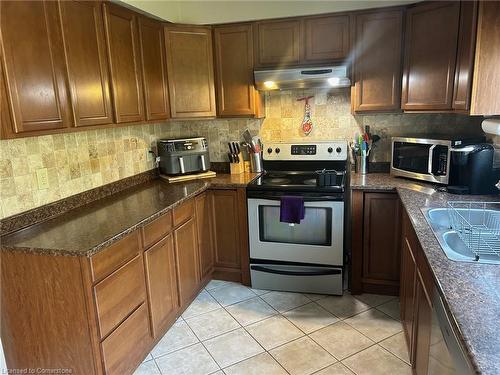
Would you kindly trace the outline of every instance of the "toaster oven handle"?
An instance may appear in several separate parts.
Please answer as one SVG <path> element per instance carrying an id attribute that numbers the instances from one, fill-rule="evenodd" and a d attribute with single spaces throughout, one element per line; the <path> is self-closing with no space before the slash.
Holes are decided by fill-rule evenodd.
<path id="1" fill-rule="evenodd" d="M 207 169 L 206 166 L 205 157 L 204 155 L 200 155 L 201 161 L 201 166 L 203 171 L 205 171 Z"/>
<path id="2" fill-rule="evenodd" d="M 184 161 L 182 156 L 181 156 L 178 158 L 180 170 L 181 173 L 185 173 L 185 170 Z"/>
<path id="3" fill-rule="evenodd" d="M 436 146 L 436 144 L 433 144 L 429 149 L 428 166 L 428 173 L 431 175 L 433 175 L 432 171 L 433 157 L 433 151 Z"/>

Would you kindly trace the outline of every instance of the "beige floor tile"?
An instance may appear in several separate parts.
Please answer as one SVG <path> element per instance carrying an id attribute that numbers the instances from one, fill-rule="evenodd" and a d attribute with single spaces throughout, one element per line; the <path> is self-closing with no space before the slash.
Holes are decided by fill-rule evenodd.
<path id="1" fill-rule="evenodd" d="M 306 336 L 274 349 L 269 352 L 291 375 L 307 375 L 326 367 L 337 361 L 330 354 L 313 341 L 313 340 Z"/>
<path id="2" fill-rule="evenodd" d="M 392 296 L 373 294 L 364 293 L 359 295 L 355 295 L 354 297 L 366 304 L 372 307 L 375 307 L 397 298 L 398 297 Z"/>
<path id="3" fill-rule="evenodd" d="M 200 343 L 159 358 L 156 361 L 162 374 L 175 375 L 205 375 L 210 374 L 220 369 L 219 367 L 201 343 Z"/>
<path id="4" fill-rule="evenodd" d="M 397 320 L 400 320 L 400 304 L 399 299 L 395 299 L 395 300 L 390 301 L 376 307 L 379 310 L 383 312 L 393 318 Z"/>
<path id="5" fill-rule="evenodd" d="M 264 352 L 264 349 L 242 328 L 211 339 L 204 342 L 205 346 L 220 367 L 224 368 L 251 357 Z"/>
<path id="6" fill-rule="evenodd" d="M 275 316 L 253 324 L 246 327 L 246 330 L 267 350 L 271 349 L 300 337 L 305 334 L 282 316 Z"/>
<path id="7" fill-rule="evenodd" d="M 402 326 L 400 322 L 391 318 L 387 315 L 375 309 L 371 309 L 345 320 L 345 322 L 353 327 L 369 338 L 376 342 L 378 342 L 399 332 L 402 331 Z"/>
<path id="8" fill-rule="evenodd" d="M 342 361 L 343 364 L 358 375 L 386 375 L 390 374 L 405 375 L 411 375 L 411 369 L 409 365 L 377 345 L 375 345 Z"/>
<path id="9" fill-rule="evenodd" d="M 408 350 L 405 338 L 404 332 L 401 332 L 380 342 L 379 345 L 381 346 L 404 361 L 410 364 Z"/>
<path id="10" fill-rule="evenodd" d="M 230 283 L 231 284 L 221 286 L 221 287 L 210 291 L 210 293 L 218 302 L 224 306 L 228 306 L 254 297 L 257 295 L 250 289 L 240 284 Z"/>
<path id="11" fill-rule="evenodd" d="M 260 296 L 261 295 L 266 294 L 272 291 L 268 290 L 258 289 L 251 288 L 252 291 L 256 294 Z"/>
<path id="12" fill-rule="evenodd" d="M 185 320 L 186 322 L 191 328 L 199 339 L 203 341 L 230 331 L 240 327 L 239 323 L 225 310 L 222 308 L 191 318 Z"/>
<path id="13" fill-rule="evenodd" d="M 280 292 L 275 291 L 262 295 L 261 298 L 263 299 L 274 308 L 280 312 L 283 312 L 300 306 L 309 303 L 311 300 L 302 294 L 298 293 L 284 292 Z"/>
<path id="14" fill-rule="evenodd" d="M 338 321 L 339 319 L 316 303 L 310 303 L 284 313 L 282 314 L 305 333 L 310 333 L 334 323 Z"/>
<path id="15" fill-rule="evenodd" d="M 342 364 L 343 363 L 338 362 L 314 374 L 315 375 L 354 375 L 354 373 Z"/>
<path id="16" fill-rule="evenodd" d="M 313 301 L 316 301 L 320 299 L 328 297 L 328 295 L 319 294 L 307 293 L 303 293 L 304 295 Z"/>
<path id="17" fill-rule="evenodd" d="M 205 289 L 211 291 L 226 285 L 230 284 L 230 282 L 221 280 L 210 280 L 208 284 L 206 285 Z"/>
<path id="18" fill-rule="evenodd" d="M 195 335 L 186 323 L 183 321 L 173 325 L 167 332 L 153 349 L 151 353 L 154 358 L 167 354 L 176 350 L 181 349 L 194 344 L 198 343 L 199 341 Z"/>
<path id="19" fill-rule="evenodd" d="M 277 311 L 275 310 L 269 305 L 260 298 L 259 297 L 255 297 L 248 300 L 240 302 L 236 304 L 227 307 L 226 309 L 241 325 L 245 326 L 267 318 L 277 314 Z"/>
<path id="20" fill-rule="evenodd" d="M 185 319 L 206 313 L 217 309 L 221 307 L 219 303 L 206 291 L 202 291 L 184 312 L 181 316 Z"/>
<path id="21" fill-rule="evenodd" d="M 136 370 L 133 375 L 161 375 L 161 374 L 155 362 L 156 361 L 151 360 L 147 362 L 143 362 Z"/>
<path id="22" fill-rule="evenodd" d="M 226 368 L 224 370 L 225 374 L 230 375 L 287 375 L 287 373 L 278 363 L 278 362 L 266 352 L 253 357 Z"/>
<path id="23" fill-rule="evenodd" d="M 353 297 L 349 294 L 346 293 L 342 296 L 330 296 L 326 298 L 321 299 L 315 302 L 321 306 L 332 313 L 340 319 L 344 319 L 364 311 L 368 310 L 370 307 L 366 304 Z"/>
<path id="24" fill-rule="evenodd" d="M 349 356 L 367 348 L 375 343 L 344 322 L 339 322 L 322 329 L 311 334 L 310 337 L 334 356 L 338 359 L 341 360 Z"/>

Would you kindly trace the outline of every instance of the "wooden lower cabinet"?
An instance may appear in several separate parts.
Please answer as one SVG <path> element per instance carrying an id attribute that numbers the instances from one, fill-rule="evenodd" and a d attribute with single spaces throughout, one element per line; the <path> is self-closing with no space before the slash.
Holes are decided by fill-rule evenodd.
<path id="1" fill-rule="evenodd" d="M 400 308 L 401 319 L 406 340 L 409 345 L 408 349 L 410 361 L 413 364 L 413 344 L 412 340 L 413 334 L 413 322 L 415 313 L 414 308 L 414 303 L 416 295 L 416 286 L 417 268 L 416 261 L 411 249 L 407 238 L 406 237 L 402 240 L 401 263 L 401 275 L 402 275 L 400 283 Z"/>
<path id="2" fill-rule="evenodd" d="M 400 203 L 397 193 L 387 192 L 374 192 L 354 191 L 352 198 L 352 279 L 351 291 L 354 295 L 362 292 L 395 295 L 399 293 L 401 221 L 400 217 Z"/>
<path id="3" fill-rule="evenodd" d="M 203 279 L 209 277 L 213 270 L 214 261 L 212 228 L 213 228 L 211 217 L 212 217 L 213 203 L 213 193 L 209 191 L 198 195 L 195 199 L 195 205 L 197 226 L 198 244 L 200 262 L 200 278 Z"/>
<path id="4" fill-rule="evenodd" d="M 246 194 L 244 189 L 240 189 L 226 190 L 213 190 L 213 218 L 214 252 L 215 256 L 214 263 L 214 278 L 232 281 L 241 282 L 246 285 L 250 285 L 249 264 L 248 230 L 247 219 Z"/>
<path id="5" fill-rule="evenodd" d="M 415 328 L 414 346 L 415 348 L 414 367 L 416 375 L 427 375 L 428 371 L 432 318 L 432 304 L 430 295 L 424 284 L 421 274 L 418 271 L 418 275 L 416 285 L 416 305 Z"/>
<path id="6" fill-rule="evenodd" d="M 174 246 L 172 234 L 168 234 L 165 238 L 145 252 L 146 279 L 147 283 L 149 298 L 149 304 L 153 337 L 158 338 L 167 326 L 175 320 L 179 307 L 178 297 Z"/>
<path id="7" fill-rule="evenodd" d="M 196 221 L 192 218 L 187 221 L 174 231 L 175 252 L 177 265 L 178 284 L 180 303 L 184 304 L 190 301 L 197 292 L 200 278 L 199 274 L 198 257 L 198 248 L 196 228 Z"/>

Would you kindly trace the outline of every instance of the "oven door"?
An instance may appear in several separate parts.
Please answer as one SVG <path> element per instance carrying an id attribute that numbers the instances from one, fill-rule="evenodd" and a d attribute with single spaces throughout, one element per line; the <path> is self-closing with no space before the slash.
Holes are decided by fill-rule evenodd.
<path id="1" fill-rule="evenodd" d="M 343 266 L 344 202 L 321 196 L 305 197 L 305 216 L 300 224 L 290 224 L 280 222 L 280 195 L 262 195 L 258 198 L 249 197 L 248 202 L 248 211 L 250 258 L 255 259 L 314 264 Z"/>

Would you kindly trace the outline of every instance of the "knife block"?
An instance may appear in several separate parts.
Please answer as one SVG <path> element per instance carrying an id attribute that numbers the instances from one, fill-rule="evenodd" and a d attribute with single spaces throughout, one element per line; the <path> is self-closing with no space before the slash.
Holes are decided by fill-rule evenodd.
<path id="1" fill-rule="evenodd" d="M 238 163 L 230 163 L 230 174 L 240 174 L 244 173 L 244 162 L 242 153 L 238 153 L 239 161 Z"/>

